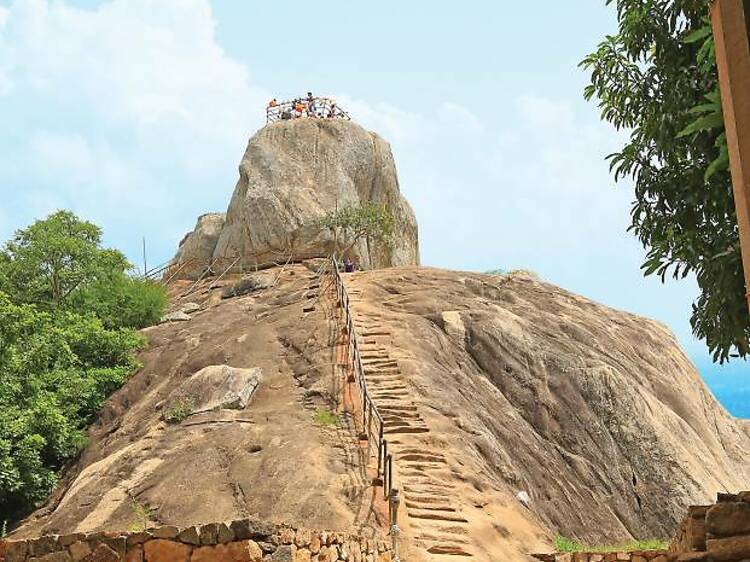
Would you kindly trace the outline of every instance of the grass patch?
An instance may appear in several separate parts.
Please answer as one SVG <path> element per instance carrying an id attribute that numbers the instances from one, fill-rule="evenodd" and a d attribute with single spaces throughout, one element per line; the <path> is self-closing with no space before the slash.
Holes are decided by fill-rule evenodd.
<path id="1" fill-rule="evenodd" d="M 169 423 L 177 424 L 181 422 L 191 415 L 195 403 L 191 397 L 181 397 L 176 400 L 164 414 L 164 419 Z"/>
<path id="2" fill-rule="evenodd" d="M 581 552 L 586 550 L 584 545 L 572 539 L 559 535 L 557 535 L 554 540 L 554 545 L 557 552 L 565 553 L 570 552 Z"/>
<path id="3" fill-rule="evenodd" d="M 333 426 L 338 426 L 340 422 L 340 417 L 335 413 L 327 409 L 318 409 L 315 413 L 313 417 L 314 422 L 324 425 Z"/>
<path id="4" fill-rule="evenodd" d="M 628 552 L 640 550 L 667 550 L 669 542 L 665 540 L 658 539 L 636 540 L 623 543 L 598 545 L 587 545 L 560 535 L 557 535 L 554 540 L 555 550 L 562 553 L 579 552 L 594 552 L 598 553 L 617 552 Z"/>
<path id="5" fill-rule="evenodd" d="M 154 510 L 149 506 L 140 502 L 136 498 L 131 497 L 132 518 L 129 527 L 129 531 L 134 532 L 144 532 L 149 528 L 151 517 L 153 516 Z"/>

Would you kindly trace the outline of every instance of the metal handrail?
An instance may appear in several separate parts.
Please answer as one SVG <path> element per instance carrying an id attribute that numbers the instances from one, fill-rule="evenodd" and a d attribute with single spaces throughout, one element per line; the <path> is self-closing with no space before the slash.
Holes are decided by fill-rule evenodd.
<path id="1" fill-rule="evenodd" d="M 394 562 L 400 562 L 400 549 L 399 538 L 401 530 L 398 524 L 398 511 L 400 503 L 399 489 L 394 486 L 393 473 L 393 455 L 388 450 L 388 442 L 384 435 L 384 420 L 369 393 L 351 310 L 349 296 L 340 273 L 338 262 L 334 254 L 331 258 L 331 264 L 337 292 L 337 300 L 341 305 L 344 312 L 348 339 L 347 350 L 347 358 L 351 359 L 351 365 L 355 380 L 358 385 L 363 404 L 363 427 L 368 436 L 368 456 L 370 438 L 373 434 L 372 422 L 374 417 L 377 422 L 378 454 L 378 464 L 377 475 L 381 480 L 383 485 L 384 499 L 388 499 L 389 515 L 389 528 L 394 556 Z"/>
<path id="2" fill-rule="evenodd" d="M 377 435 L 378 445 L 378 470 L 377 475 L 383 482 L 384 497 L 390 500 L 397 496 L 398 490 L 394 487 L 392 466 L 393 462 L 392 454 L 388 450 L 388 442 L 384 435 L 384 420 L 369 392 L 350 305 L 349 296 L 340 274 L 338 261 L 332 255 L 331 262 L 332 272 L 334 276 L 338 300 L 341 304 L 344 314 L 348 337 L 348 357 L 351 361 L 352 370 L 361 395 L 363 414 L 363 425 L 369 437 Z M 376 422 L 377 427 L 373 428 L 373 418 Z"/>
<path id="3" fill-rule="evenodd" d="M 314 97 L 310 100 L 304 97 L 297 100 L 288 100 L 280 102 L 275 105 L 269 105 L 266 110 L 268 124 L 277 121 L 302 117 L 315 118 L 334 118 L 347 120 L 351 120 L 350 115 L 337 104 L 334 100 L 324 97 Z M 302 111 L 297 111 L 296 106 L 297 102 L 302 104 Z"/>
<path id="4" fill-rule="evenodd" d="M 254 256 L 250 254 L 246 255 L 236 255 L 223 257 L 211 258 L 203 260 L 195 258 L 184 260 L 173 261 L 159 270 L 161 279 L 158 279 L 156 272 L 151 278 L 167 285 L 176 278 L 181 273 L 192 273 L 198 275 L 205 273 L 207 268 L 215 268 L 223 271 L 222 276 L 231 273 L 231 270 L 238 265 L 244 273 L 245 268 L 251 267 L 256 270 L 264 269 L 281 266 L 290 261 L 290 253 L 274 252 L 264 252 L 264 254 L 274 254 L 282 258 L 277 261 L 270 261 L 259 263 L 254 263 L 250 266 L 246 266 L 240 261 L 246 259 L 251 260 Z"/>
<path id="5" fill-rule="evenodd" d="M 239 255 L 229 266 L 225 268 L 223 272 L 211 282 L 211 284 L 207 287 L 206 291 L 212 290 L 215 285 L 232 269 L 241 258 Z"/>
<path id="6" fill-rule="evenodd" d="M 138 276 L 141 278 L 147 280 L 152 280 L 156 278 L 159 274 L 164 272 L 171 264 L 171 259 L 159 265 L 149 269 L 143 274 Z"/>
<path id="7" fill-rule="evenodd" d="M 196 281 L 189 287 L 189 289 L 180 295 L 179 298 L 183 298 L 187 296 L 193 292 L 206 275 L 208 275 L 212 270 L 216 262 L 215 258 L 209 264 L 203 271 Z"/>

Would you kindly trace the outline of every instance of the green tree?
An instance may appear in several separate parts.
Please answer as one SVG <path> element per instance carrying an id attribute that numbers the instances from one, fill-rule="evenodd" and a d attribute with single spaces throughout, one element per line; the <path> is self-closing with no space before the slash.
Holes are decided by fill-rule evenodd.
<path id="1" fill-rule="evenodd" d="M 128 327 L 139 329 L 153 325 L 159 321 L 166 307 L 168 299 L 164 286 L 154 281 L 135 278 L 121 273 L 97 279 L 74 294 L 69 304 L 70 308 L 95 314 L 107 328 Z"/>
<path id="2" fill-rule="evenodd" d="M 6 275 L 13 292 L 21 301 L 60 306 L 80 286 L 95 279 L 101 271 L 115 268 L 125 270 L 128 263 L 120 252 L 100 248 L 101 230 L 91 222 L 82 221 L 69 211 L 59 211 L 42 220 L 37 221 L 25 229 L 19 230 L 5 248 L 7 264 Z"/>
<path id="3" fill-rule="evenodd" d="M 37 221 L 25 229 L 19 230 L 0 255 L 0 290 L 5 290 L 14 302 L 36 304 L 46 309 L 59 308 L 97 315 L 107 327 L 123 326 L 141 328 L 156 323 L 167 304 L 166 290 L 156 283 L 131 277 L 127 273 L 131 266 L 121 252 L 101 247 L 101 229 L 92 223 L 81 220 L 69 211 L 58 211 L 45 219 Z"/>
<path id="4" fill-rule="evenodd" d="M 121 252 L 101 247 L 101 229 L 67 211 L 60 211 L 17 232 L 0 253 L 0 520 L 8 518 L 11 523 L 37 506 L 55 485 L 58 473 L 65 463 L 75 457 L 85 445 L 85 428 L 109 395 L 123 384 L 137 366 L 133 353 L 144 341 L 132 328 L 140 328 L 157 321 L 166 304 L 166 290 L 160 285 L 127 275 L 130 266 Z"/>
<path id="5" fill-rule="evenodd" d="M 337 255 L 346 255 L 361 240 L 366 240 L 370 243 L 381 243 L 387 245 L 391 245 L 394 228 L 394 220 L 391 212 L 383 205 L 370 203 L 360 206 L 350 206 L 328 212 L 325 216 L 318 220 L 316 224 L 318 228 L 328 230 L 334 239 L 334 250 Z"/>
<path id="6" fill-rule="evenodd" d="M 630 134 L 621 150 L 608 156 L 615 179 L 629 178 L 635 185 L 635 200 L 632 207 L 630 228 L 648 251 L 642 267 L 645 275 L 659 274 L 663 282 L 670 273 L 676 280 L 694 273 L 701 291 L 692 308 L 691 324 L 695 335 L 704 339 L 715 360 L 722 362 L 736 356 L 745 357 L 750 350 L 750 315 L 747 310 L 736 219 L 721 112 L 713 47 L 707 20 L 708 0 L 617 0 L 618 33 L 608 37 L 580 64 L 591 73 L 591 83 L 585 89 L 585 99 L 597 98 L 602 118 Z"/>
<path id="7" fill-rule="evenodd" d="M 143 339 L 131 329 L 106 330 L 98 319 L 90 315 L 84 316 L 63 310 L 42 311 L 35 305 L 15 304 L 4 294 L 0 293 L 0 513 L 12 521 L 24 515 L 44 499 L 57 481 L 57 473 L 66 461 L 76 456 L 86 443 L 84 429 L 109 395 L 122 384 L 136 367 L 132 352 L 142 345 Z"/>

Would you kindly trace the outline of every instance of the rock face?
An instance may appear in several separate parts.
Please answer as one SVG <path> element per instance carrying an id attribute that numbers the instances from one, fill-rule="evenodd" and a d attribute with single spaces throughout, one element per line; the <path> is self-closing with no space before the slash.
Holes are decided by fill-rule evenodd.
<path id="1" fill-rule="evenodd" d="M 613 544 L 629 538 L 670 538 L 689 505 L 711 503 L 718 491 L 750 489 L 750 438 L 744 421 L 733 418 L 716 402 L 670 332 L 657 322 L 612 309 L 523 274 L 494 276 L 417 267 L 401 267 L 345 274 L 363 344 L 369 389 L 386 414 L 385 428 L 394 456 L 394 477 L 402 495 L 400 523 L 404 536 L 445 539 L 450 533 L 481 562 L 524 562 L 527 553 L 550 551 L 555 533 L 594 544 Z M 44 534 L 126 529 L 133 517 L 131 496 L 152 509 L 161 524 L 184 526 L 249 516 L 340 531 L 375 524 L 372 499 L 371 474 L 364 470 L 356 425 L 329 427 L 314 422 L 319 408 L 334 409 L 343 373 L 337 369 L 335 347 L 342 340 L 329 315 L 337 309 L 324 290 L 310 313 L 311 268 L 295 264 L 267 271 L 280 281 L 262 292 L 222 300 L 220 289 L 208 296 L 196 291 L 202 310 L 186 323 L 168 323 L 146 330 L 150 346 L 139 355 L 144 367 L 112 396 L 89 431 L 89 446 L 68 469 L 50 500 L 11 535 L 16 539 Z M 263 379 L 246 408 L 196 412 L 177 423 L 165 424 L 163 414 L 175 392 L 206 397 L 211 404 L 225 404 L 227 378 L 216 365 L 263 368 Z"/>
<path id="2" fill-rule="evenodd" d="M 174 259 L 175 262 L 181 262 L 193 260 L 203 263 L 208 262 L 212 257 L 218 240 L 225 223 L 225 214 L 221 213 L 209 213 L 200 216 L 197 221 L 195 229 L 187 234 L 180 243 L 177 254 Z"/>
<path id="3" fill-rule="evenodd" d="M 347 120 L 299 119 L 269 124 L 251 138 L 239 168 L 240 176 L 223 223 L 219 215 L 202 216 L 195 231 L 187 236 L 174 260 L 220 258 L 221 263 L 229 263 L 237 256 L 242 256 L 242 268 L 274 261 L 285 261 L 291 252 L 293 261 L 332 254 L 334 243 L 330 235 L 314 226 L 314 222 L 332 210 L 371 203 L 385 206 L 393 215 L 395 224 L 393 244 L 389 245 L 360 241 L 351 252 L 363 268 L 419 264 L 418 237 L 416 219 L 407 201 L 400 193 L 395 164 L 388 142 Z"/>
<path id="4" fill-rule="evenodd" d="M 430 431 L 422 444 L 418 436 L 398 436 L 414 450 L 426 451 L 431 445 L 445 454 L 452 472 L 461 476 L 446 483 L 465 499 L 464 518 L 476 513 L 472 506 L 487 502 L 482 511 L 508 527 L 513 518 L 507 511 L 515 502 L 523 515 L 525 509 L 516 497 L 523 490 L 529 495 L 529 513 L 547 530 L 594 544 L 611 544 L 631 538 L 670 538 L 688 506 L 712 501 L 717 492 L 747 489 L 750 484 L 750 443 L 744 421 L 731 417 L 713 397 L 669 330 L 659 323 L 601 305 L 524 274 L 493 276 L 412 267 L 349 274 L 346 282 L 358 297 L 353 309 L 389 333 L 385 346 L 399 365 L 409 404 L 415 404 Z M 370 383 L 372 392 L 381 391 L 376 380 Z M 404 501 L 414 501 L 406 490 Z"/>
<path id="5" fill-rule="evenodd" d="M 128 530 L 134 519 L 133 497 L 150 509 L 156 522 L 187 527 L 203 522 L 224 521 L 248 517 L 340 531 L 373 528 L 377 514 L 363 498 L 370 483 L 358 461 L 359 446 L 353 436 L 349 441 L 313 421 L 316 408 L 336 408 L 328 398 L 333 372 L 330 353 L 333 342 L 323 307 L 301 318 L 310 271 L 302 265 L 289 264 L 274 287 L 265 289 L 260 299 L 254 294 L 223 300 L 219 289 L 208 297 L 199 291 L 194 295 L 203 309 L 188 322 L 163 324 L 144 330 L 150 345 L 138 357 L 144 366 L 108 401 L 88 431 L 88 446 L 76 463 L 67 470 L 52 498 L 13 535 L 28 537 L 62 533 Z M 174 288 L 179 292 L 193 283 L 179 280 Z M 183 410 L 177 417 L 174 405 Z"/>
<path id="6" fill-rule="evenodd" d="M 191 415 L 203 412 L 214 411 L 222 409 L 245 409 L 261 381 L 262 370 L 258 368 L 247 369 L 231 367 L 227 365 L 213 365 L 204 368 L 194 374 L 181 384 L 171 393 L 166 402 L 165 411 L 169 410 L 171 404 L 188 401 L 190 405 Z"/>

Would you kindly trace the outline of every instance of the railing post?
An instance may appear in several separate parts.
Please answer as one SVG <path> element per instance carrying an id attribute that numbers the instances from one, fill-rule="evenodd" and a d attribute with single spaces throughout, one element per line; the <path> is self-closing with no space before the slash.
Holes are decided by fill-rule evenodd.
<path id="1" fill-rule="evenodd" d="M 381 475 L 382 465 L 384 458 L 383 453 L 384 435 L 383 424 L 381 423 L 379 428 L 378 447 L 378 466 L 377 473 L 378 479 Z"/>
<path id="2" fill-rule="evenodd" d="M 393 562 L 400 562 L 400 549 L 399 538 L 401 530 L 398 524 L 398 512 L 400 501 L 399 490 L 394 488 L 391 491 L 389 495 L 390 532 L 392 544 L 393 558 Z"/>
<path id="3" fill-rule="evenodd" d="M 367 429 L 368 439 L 372 432 L 372 408 L 370 408 L 370 409 L 367 421 Z"/>
<path id="4" fill-rule="evenodd" d="M 384 438 L 383 443 L 383 472 L 382 476 L 384 485 L 384 490 L 387 489 L 387 472 L 388 450 L 388 442 Z"/>

